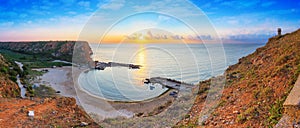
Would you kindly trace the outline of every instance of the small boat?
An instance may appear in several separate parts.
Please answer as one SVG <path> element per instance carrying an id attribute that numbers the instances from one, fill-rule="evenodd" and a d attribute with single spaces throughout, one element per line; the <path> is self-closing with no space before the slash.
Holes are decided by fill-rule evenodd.
<path id="1" fill-rule="evenodd" d="M 150 90 L 152 90 L 156 88 L 154 86 L 150 86 Z"/>
<path id="2" fill-rule="evenodd" d="M 147 84 L 151 83 L 149 79 L 145 79 L 144 83 Z"/>
<path id="3" fill-rule="evenodd" d="M 175 97 L 173 98 L 177 98 L 178 94 L 179 93 L 175 91 L 171 91 L 173 92 L 169 93 L 169 95 Z"/>

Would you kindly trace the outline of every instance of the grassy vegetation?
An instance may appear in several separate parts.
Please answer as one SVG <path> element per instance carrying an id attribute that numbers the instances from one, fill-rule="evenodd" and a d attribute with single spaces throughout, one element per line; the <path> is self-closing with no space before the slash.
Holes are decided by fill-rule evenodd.
<path id="1" fill-rule="evenodd" d="M 9 79 L 15 82 L 17 81 L 16 75 L 17 77 L 17 75 L 22 73 L 17 64 L 14 63 L 9 61 L 8 64 L 9 62 L 9 66 L 5 65 L 2 65 L 0 64 L 1 69 L 0 67 L 0 74 L 7 75 Z"/>
<path id="2" fill-rule="evenodd" d="M 248 120 L 253 119 L 259 115 L 259 111 L 258 111 L 257 107 L 252 106 L 248 108 L 243 112 L 241 113 L 237 116 L 237 122 L 242 123 L 243 123 Z"/>
<path id="3" fill-rule="evenodd" d="M 276 101 L 269 110 L 269 113 L 270 115 L 268 119 L 268 124 L 272 126 L 276 125 L 282 116 L 283 110 L 283 104 L 286 98 L 282 98 L 277 100 Z"/>
<path id="4" fill-rule="evenodd" d="M 26 42 L 28 43 L 24 46 L 19 46 L 17 43 L 19 42 L 1 42 L 7 45 L 5 46 L 1 46 L 1 49 L 11 50 L 15 50 L 20 53 L 30 54 L 31 55 L 42 56 L 46 58 L 57 59 L 65 60 L 67 61 L 71 61 L 72 57 L 72 55 L 65 52 L 72 52 L 70 51 L 64 51 L 60 53 L 59 57 L 56 57 L 51 54 L 56 53 L 61 50 L 67 46 L 73 47 L 74 46 L 76 42 L 74 41 L 36 41 L 32 42 Z M 45 47 L 45 46 L 50 46 L 46 48 Z M 70 49 L 72 49 L 71 47 Z M 6 47 L 7 46 L 9 47 Z M 17 47 L 14 47 L 15 46 Z"/>
<path id="5" fill-rule="evenodd" d="M 299 75 L 300 75 L 300 64 L 298 64 L 297 67 L 297 69 L 292 77 L 292 80 L 290 84 L 293 85 L 295 84 L 297 80 Z"/>
<path id="6" fill-rule="evenodd" d="M 188 124 L 184 125 L 180 125 L 179 128 L 194 128 L 198 126 L 198 124 L 193 122 L 189 122 Z"/>
<path id="7" fill-rule="evenodd" d="M 32 68 L 49 68 L 53 66 L 61 67 L 62 66 L 70 66 L 70 64 L 67 64 L 59 62 L 51 62 L 55 60 L 54 58 L 46 56 L 47 55 L 37 54 L 29 54 L 14 52 L 9 50 L 5 50 L 1 49 L 0 52 L 4 57 L 10 61 L 18 61 L 23 63 L 25 67 Z"/>
<path id="8" fill-rule="evenodd" d="M 3 56 L 4 55 L 5 58 L 10 60 L 12 59 L 16 61 L 25 62 L 32 61 L 36 61 L 40 60 L 45 61 L 50 61 L 54 59 L 47 57 L 46 57 L 42 55 L 38 55 L 28 54 L 16 52 L 8 50 L 2 49 L 1 48 L 0 52 Z"/>
<path id="9" fill-rule="evenodd" d="M 48 86 L 44 85 L 40 85 L 39 87 L 34 88 L 34 92 L 32 92 L 36 95 L 34 96 L 43 97 L 48 97 L 55 96 L 56 95 L 56 91 L 52 88 Z"/>
<path id="10" fill-rule="evenodd" d="M 28 54 L 16 52 L 8 50 L 0 49 L 0 54 L 2 54 L 9 62 L 11 67 L 9 67 L 1 66 L 0 71 L 0 73 L 9 74 L 9 77 L 11 80 L 16 82 L 17 78 L 15 77 L 19 74 L 21 78 L 21 82 L 22 84 L 27 86 L 27 96 L 39 96 L 43 97 L 47 95 L 49 95 L 53 93 L 53 89 L 42 86 L 36 89 L 33 89 L 32 84 L 30 84 L 29 80 L 35 78 L 36 76 L 40 76 L 43 75 L 43 72 L 32 70 L 32 68 L 50 68 L 54 66 L 58 67 L 65 66 L 72 66 L 69 64 L 67 64 L 59 62 L 51 62 L 55 60 L 54 58 L 48 57 L 46 55 L 36 54 Z M 23 63 L 23 73 L 20 69 L 16 63 L 15 65 L 15 61 L 17 61 Z M 45 90 L 49 91 L 49 94 L 46 94 L 42 92 Z M 14 70 L 10 70 L 10 68 L 12 69 Z"/>

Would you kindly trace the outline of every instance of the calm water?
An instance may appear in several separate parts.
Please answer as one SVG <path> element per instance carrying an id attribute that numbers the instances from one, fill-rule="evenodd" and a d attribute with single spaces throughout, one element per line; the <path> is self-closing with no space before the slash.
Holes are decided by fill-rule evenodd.
<path id="1" fill-rule="evenodd" d="M 237 63 L 238 59 L 255 51 L 255 49 L 262 46 L 257 44 L 226 44 L 223 46 L 212 44 L 208 45 L 198 44 L 187 45 L 181 44 L 141 44 L 103 45 L 98 46 L 93 44 L 91 46 L 94 53 L 94 59 L 104 62 L 114 62 L 138 64 L 144 66 L 140 69 L 136 70 L 120 67 L 108 68 L 103 71 L 96 70 L 81 74 L 79 80 L 81 87 L 87 92 L 95 96 L 109 100 L 120 101 L 139 101 L 149 99 L 157 96 L 168 90 L 158 85 L 154 85 L 153 88 L 143 83 L 144 78 L 157 77 L 165 77 L 187 82 L 188 83 L 198 83 L 198 82 L 223 73 L 226 68 L 230 65 Z"/>

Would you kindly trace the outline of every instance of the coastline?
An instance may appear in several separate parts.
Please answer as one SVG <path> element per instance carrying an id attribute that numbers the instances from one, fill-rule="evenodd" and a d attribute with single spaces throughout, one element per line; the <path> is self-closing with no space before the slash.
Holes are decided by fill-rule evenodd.
<path id="1" fill-rule="evenodd" d="M 48 68 L 32 69 L 37 71 L 48 70 L 48 72 L 47 72 L 41 76 L 38 76 L 38 80 L 33 82 L 40 85 L 42 85 L 42 84 L 52 88 L 56 91 L 60 91 L 59 95 L 66 97 L 71 97 L 76 98 L 76 92 L 72 86 L 68 86 L 73 84 L 71 75 L 72 67 L 73 66 L 63 66 L 65 67 Z"/>
<path id="2" fill-rule="evenodd" d="M 169 96 L 169 92 L 173 90 L 170 89 L 158 96 L 154 98 L 149 99 L 142 101 L 131 102 L 115 101 L 108 101 L 104 99 L 87 94 L 84 90 L 80 89 L 77 81 L 80 74 L 90 69 L 85 68 L 75 67 L 69 66 L 64 66 L 64 67 L 33 69 L 39 71 L 44 70 L 48 70 L 48 72 L 38 77 L 38 81 L 33 81 L 38 84 L 43 84 L 53 88 L 55 90 L 60 92 L 58 95 L 66 97 L 71 97 L 76 99 L 76 103 L 84 109 L 88 113 L 93 116 L 94 119 L 100 122 L 105 119 L 109 118 L 124 117 L 129 118 L 139 116 L 137 117 L 144 116 L 149 116 L 153 115 L 158 114 L 162 111 L 158 108 L 165 109 L 174 101 L 174 97 Z"/>

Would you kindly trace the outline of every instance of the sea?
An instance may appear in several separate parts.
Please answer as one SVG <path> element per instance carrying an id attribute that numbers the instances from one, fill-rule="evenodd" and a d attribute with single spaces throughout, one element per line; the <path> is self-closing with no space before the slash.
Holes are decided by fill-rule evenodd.
<path id="1" fill-rule="evenodd" d="M 141 65 L 141 69 L 130 69 L 127 67 L 109 67 L 104 70 L 91 70 L 88 72 L 81 73 L 78 81 L 82 90 L 91 95 L 110 101 L 122 101 L 127 102 L 148 100 L 149 99 L 157 97 L 167 91 L 168 89 L 158 84 L 145 84 L 144 82 L 146 78 L 159 77 L 169 78 L 188 83 L 195 84 L 215 76 L 222 75 L 228 66 L 235 64 L 242 57 L 252 53 L 258 48 L 263 46 L 265 44 L 89 44 L 94 52 L 93 59 L 102 62 L 116 62 L 120 63 Z"/>

